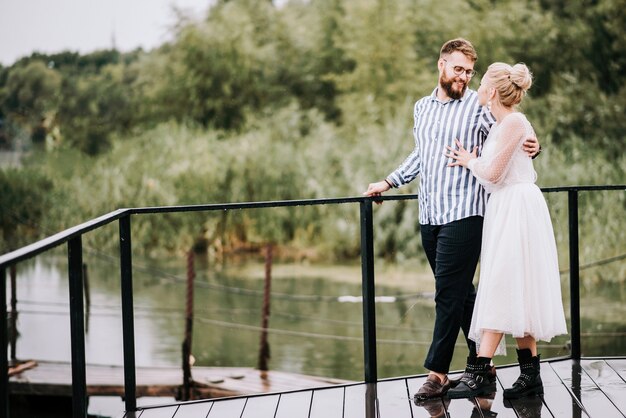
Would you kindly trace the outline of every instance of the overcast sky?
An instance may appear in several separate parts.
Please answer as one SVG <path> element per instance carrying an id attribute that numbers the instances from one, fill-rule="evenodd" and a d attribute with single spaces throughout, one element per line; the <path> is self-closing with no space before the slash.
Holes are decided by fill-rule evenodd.
<path id="1" fill-rule="evenodd" d="M 111 48 L 114 40 L 117 48 L 122 51 L 128 51 L 140 46 L 147 50 L 159 45 L 168 40 L 168 29 L 175 21 L 172 5 L 178 7 L 191 13 L 198 18 L 203 16 L 211 0 L 0 0 L 0 63 L 5 66 L 13 64 L 16 60 L 33 52 L 53 53 L 69 50 L 85 53 L 100 49 Z"/>

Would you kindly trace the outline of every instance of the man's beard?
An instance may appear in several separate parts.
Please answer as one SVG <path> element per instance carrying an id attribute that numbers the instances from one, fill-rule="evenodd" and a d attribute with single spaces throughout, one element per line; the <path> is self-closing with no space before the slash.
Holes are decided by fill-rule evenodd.
<path id="1" fill-rule="evenodd" d="M 450 79 L 445 77 L 444 73 L 440 78 L 439 83 L 446 93 L 449 98 L 456 100 L 462 98 L 468 86 L 468 82 L 465 82 L 461 90 L 459 91 L 453 89 L 453 85 L 456 81 L 454 79 Z"/>

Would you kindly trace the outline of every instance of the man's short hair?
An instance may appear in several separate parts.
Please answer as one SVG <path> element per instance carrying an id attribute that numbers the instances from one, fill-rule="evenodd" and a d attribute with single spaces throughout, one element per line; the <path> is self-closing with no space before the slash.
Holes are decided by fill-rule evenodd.
<path id="1" fill-rule="evenodd" d="M 440 53 L 440 57 L 441 59 L 444 55 L 448 55 L 456 51 L 458 51 L 462 53 L 468 58 L 474 62 L 477 60 L 477 54 L 472 44 L 468 40 L 461 38 L 457 38 L 447 41 L 442 47 Z"/>

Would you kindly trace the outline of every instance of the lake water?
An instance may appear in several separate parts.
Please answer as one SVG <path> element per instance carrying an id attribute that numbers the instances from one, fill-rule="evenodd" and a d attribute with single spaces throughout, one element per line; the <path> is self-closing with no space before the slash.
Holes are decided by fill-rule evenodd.
<path id="1" fill-rule="evenodd" d="M 363 380 L 362 319 L 359 266 L 311 266 L 295 265 L 275 265 L 273 274 L 269 341 L 271 348 L 270 368 L 275 370 L 353 380 Z M 194 303 L 193 353 L 197 366 L 232 366 L 255 367 L 258 359 L 263 287 L 263 264 L 258 260 L 215 267 L 199 259 L 195 261 L 196 275 Z M 18 326 L 17 359 L 70 361 L 69 295 L 66 262 L 63 256 L 46 256 L 19 264 L 17 272 Z M 136 258 L 133 262 L 136 360 L 138 366 L 180 365 L 184 328 L 186 259 L 171 261 L 166 265 Z M 424 285 L 423 277 L 430 277 L 427 270 L 414 271 L 420 285 L 412 286 L 410 270 L 399 280 L 377 270 L 377 296 L 381 297 L 377 306 L 378 378 L 423 373 L 422 363 L 429 345 L 433 322 L 434 306 L 428 285 Z M 87 319 L 86 358 L 88 364 L 123 365 L 121 312 L 119 278 L 119 260 L 114 256 L 86 251 L 84 260 L 88 267 L 91 305 Z M 603 285 L 582 289 L 582 349 L 585 356 L 625 355 L 626 351 L 626 287 L 622 284 Z M 105 416 L 120 416 L 124 406 L 119 398 L 91 398 L 89 413 Z M 558 337 L 540 348 L 543 358 L 568 355 L 567 345 L 569 337 Z M 451 368 L 456 371 L 464 367 L 466 352 L 461 339 Z M 499 364 L 515 362 L 514 340 L 508 339 L 510 347 L 508 357 L 495 359 Z M 569 318 L 568 278 L 566 274 L 562 280 L 567 314 Z M 173 401 L 162 399 L 138 399 L 140 405 Z"/>

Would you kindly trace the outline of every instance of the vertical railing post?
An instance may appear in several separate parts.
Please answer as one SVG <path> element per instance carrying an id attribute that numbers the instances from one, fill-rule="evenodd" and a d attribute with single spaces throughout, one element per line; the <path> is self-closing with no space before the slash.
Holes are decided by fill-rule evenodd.
<path id="1" fill-rule="evenodd" d="M 10 305 L 11 303 L 10 328 L 9 342 L 10 346 L 10 364 L 16 364 L 17 360 L 16 350 L 17 338 L 17 315 L 18 317 L 17 308 L 17 278 L 16 265 L 12 264 L 9 270 L 11 289 Z"/>
<path id="2" fill-rule="evenodd" d="M 72 372 L 72 405 L 74 418 L 87 418 L 87 413 L 86 366 L 85 357 L 85 340 L 84 317 L 83 290 L 82 261 L 82 239 L 80 235 L 68 241 L 68 265 L 70 308 L 71 348 Z"/>
<path id="3" fill-rule="evenodd" d="M 187 255 L 187 276 L 186 299 L 185 325 L 184 338 L 182 346 L 182 363 L 183 377 L 182 400 L 185 401 L 193 399 L 193 394 L 192 387 L 194 383 L 191 372 L 192 364 L 191 360 L 192 352 L 193 318 L 194 284 L 195 275 L 194 260 L 194 253 L 192 248 Z"/>
<path id="4" fill-rule="evenodd" d="M 579 245 L 578 212 L 578 190 L 568 190 L 569 248 L 570 289 L 571 321 L 571 356 L 573 359 L 580 360 L 581 356 L 580 325 L 580 295 L 579 262 Z"/>
<path id="5" fill-rule="evenodd" d="M 362 287 L 363 309 L 363 333 L 365 377 L 365 383 L 376 383 L 377 379 L 376 333 L 375 304 L 374 259 L 373 242 L 373 218 L 372 201 L 368 199 L 364 199 L 360 203 L 361 245 Z"/>
<path id="6" fill-rule="evenodd" d="M 0 417 L 9 417 L 9 398 L 8 375 L 8 356 L 7 345 L 8 341 L 6 291 L 6 272 L 5 268 L 0 268 L 0 406 Z"/>
<path id="7" fill-rule="evenodd" d="M 125 409 L 128 413 L 136 410 L 136 386 L 135 363 L 134 330 L 133 286 L 132 277 L 132 254 L 131 239 L 130 214 L 120 217 L 119 224 L 120 254 L 121 282 L 122 316 L 123 336 L 124 367 Z"/>

